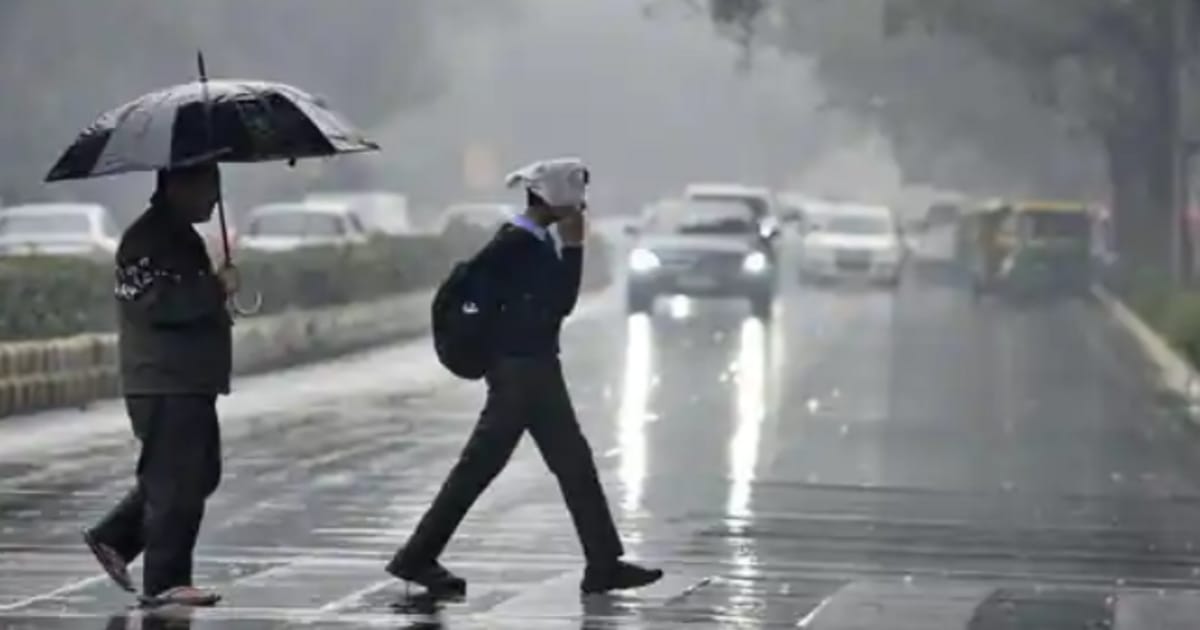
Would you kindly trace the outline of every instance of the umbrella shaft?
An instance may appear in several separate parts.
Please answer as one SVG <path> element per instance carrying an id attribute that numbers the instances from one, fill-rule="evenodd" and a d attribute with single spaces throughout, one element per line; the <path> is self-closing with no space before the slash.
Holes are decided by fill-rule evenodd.
<path id="1" fill-rule="evenodd" d="M 221 197 L 218 197 L 217 205 L 218 209 L 218 216 L 222 242 L 222 248 L 224 260 L 224 267 L 231 267 L 232 263 L 226 216 L 223 200 Z"/>

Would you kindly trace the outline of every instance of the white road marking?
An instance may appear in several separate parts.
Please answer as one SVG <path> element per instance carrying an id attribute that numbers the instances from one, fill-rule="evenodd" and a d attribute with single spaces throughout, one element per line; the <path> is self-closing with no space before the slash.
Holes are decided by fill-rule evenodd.
<path id="1" fill-rule="evenodd" d="M 353 592 L 337 600 L 327 603 L 318 610 L 323 613 L 335 612 L 359 602 L 364 597 L 380 590 L 387 586 L 396 582 L 394 578 L 380 580 L 367 586 Z"/>
<path id="2" fill-rule="evenodd" d="M 1200 619 L 1200 592 L 1130 592 L 1117 594 L 1114 613 L 1114 630 L 1195 630 Z"/>
<path id="3" fill-rule="evenodd" d="M 865 628 L 887 628 L 891 630 L 965 630 L 977 609 L 993 591 L 993 587 L 976 584 L 942 581 L 868 581 L 853 582 L 841 588 L 798 622 L 797 627 L 813 630 L 855 630 Z"/>
<path id="4" fill-rule="evenodd" d="M 32 596 L 18 601 L 6 604 L 0 604 L 0 611 L 11 611 L 26 607 L 39 602 L 56 598 L 64 594 L 87 587 L 95 583 L 109 579 L 106 574 L 99 574 L 71 582 L 51 591 Z"/>

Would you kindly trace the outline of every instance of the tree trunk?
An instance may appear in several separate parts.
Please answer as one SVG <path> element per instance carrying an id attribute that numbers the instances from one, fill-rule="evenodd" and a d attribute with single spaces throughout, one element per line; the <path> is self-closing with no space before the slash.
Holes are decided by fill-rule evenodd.
<path id="1" fill-rule="evenodd" d="M 1171 153 L 1165 126 L 1160 123 L 1146 124 L 1145 133 L 1130 133 L 1128 129 L 1111 134 L 1106 143 L 1110 181 L 1113 189 L 1113 198 L 1116 245 L 1123 267 L 1132 272 L 1152 272 L 1170 278 L 1172 266 L 1172 241 L 1175 229 L 1175 215 L 1173 206 Z"/>

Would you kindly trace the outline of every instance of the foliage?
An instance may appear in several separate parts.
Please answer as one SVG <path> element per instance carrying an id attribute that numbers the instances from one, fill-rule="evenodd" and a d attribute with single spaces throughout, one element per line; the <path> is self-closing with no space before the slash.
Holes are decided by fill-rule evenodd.
<path id="1" fill-rule="evenodd" d="M 939 173 L 939 158 L 973 155 L 1031 181 L 1036 192 L 1044 192 L 1048 178 L 1076 184 L 1076 194 L 1084 197 L 1086 176 L 1101 170 L 1111 188 L 1117 228 L 1117 246 L 1125 259 L 1161 270 L 1168 269 L 1175 196 L 1172 141 L 1182 133 L 1176 124 L 1173 76 L 1196 52 L 1179 32 L 1195 31 L 1195 1 L 1063 0 L 823 0 L 769 3 L 709 0 L 710 15 L 716 24 L 757 23 L 761 41 L 814 58 L 819 75 L 830 89 L 834 105 L 872 117 L 889 134 L 908 173 L 926 177 L 946 176 L 962 182 L 962 169 Z M 1062 165 L 1086 165 L 1085 173 L 1062 172 Z M 1099 170 L 1090 154 L 1104 156 Z M 953 187 L 955 182 L 934 182 Z"/>
<path id="2" fill-rule="evenodd" d="M 0 340 L 61 336 L 86 331 L 109 331 L 116 325 L 112 294 L 113 276 L 111 264 L 96 260 L 68 258 L 30 258 L 7 258 L 0 262 L 0 303 L 4 304 L 0 324 Z"/>
<path id="3" fill-rule="evenodd" d="M 1193 292 L 1172 294 L 1162 314 L 1161 329 L 1170 343 L 1181 351 L 1193 366 L 1200 367 L 1200 294 Z"/>
<path id="4" fill-rule="evenodd" d="M 908 181 L 992 196 L 1000 194 L 1069 195 L 1095 189 L 1103 176 L 1102 163 L 1092 158 L 1098 147 L 1073 121 L 1046 109 L 1027 88 L 1020 73 L 960 36 L 935 36 L 913 29 L 888 29 L 888 3 L 872 0 L 743 3 L 739 0 L 709 0 L 710 16 L 723 33 L 746 24 L 753 25 L 755 42 L 811 59 L 813 71 L 826 90 L 827 107 L 854 114 L 873 124 L 888 137 L 901 170 Z"/>
<path id="5" fill-rule="evenodd" d="M 1200 368 L 1200 293 L 1195 290 L 1178 290 L 1166 276 L 1159 272 L 1144 269 L 1138 272 L 1106 278 L 1106 284 L 1144 321 L 1152 328 L 1160 332 L 1170 344 L 1181 352 L 1193 366 Z"/>
<path id="6" fill-rule="evenodd" d="M 244 292 L 260 291 L 263 297 L 262 316 L 293 308 L 316 308 L 377 299 L 407 291 L 431 287 L 442 279 L 455 261 L 470 257 L 490 234 L 466 228 L 446 238 L 431 236 L 379 238 L 366 245 L 348 248 L 316 247 L 282 253 L 241 254 L 238 261 Z M 113 330 L 115 323 L 111 263 L 104 260 L 71 258 L 31 257 L 0 259 L 0 301 L 5 305 L 0 321 L 0 340 L 42 338 Z M 598 240 L 588 245 L 584 282 L 585 288 L 600 288 L 609 282 L 609 260 L 607 244 Z"/>

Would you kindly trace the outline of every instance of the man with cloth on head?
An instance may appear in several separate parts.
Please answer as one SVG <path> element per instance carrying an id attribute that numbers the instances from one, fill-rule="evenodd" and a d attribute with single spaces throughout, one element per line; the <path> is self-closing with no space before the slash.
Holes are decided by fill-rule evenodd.
<path id="1" fill-rule="evenodd" d="M 393 576 L 425 586 L 432 595 L 465 596 L 466 582 L 443 567 L 437 560 L 470 507 L 504 467 L 525 431 L 529 432 L 549 469 L 556 476 L 588 562 L 581 583 L 581 592 L 589 594 L 649 585 L 662 577 L 662 570 L 643 568 L 620 559 L 624 552 L 596 471 L 593 455 L 575 415 L 558 358 L 561 323 L 575 308 L 580 288 L 585 230 L 586 187 L 590 179 L 589 170 L 578 159 L 559 159 L 533 163 L 507 176 L 508 187 L 525 186 L 528 209 L 503 226 L 475 260 L 497 297 L 494 354 L 485 376 L 488 389 L 486 403 L 474 431 L 440 491 L 404 547 L 398 551 L 386 569 Z M 556 225 L 562 245 L 560 252 L 548 231 Z"/>

